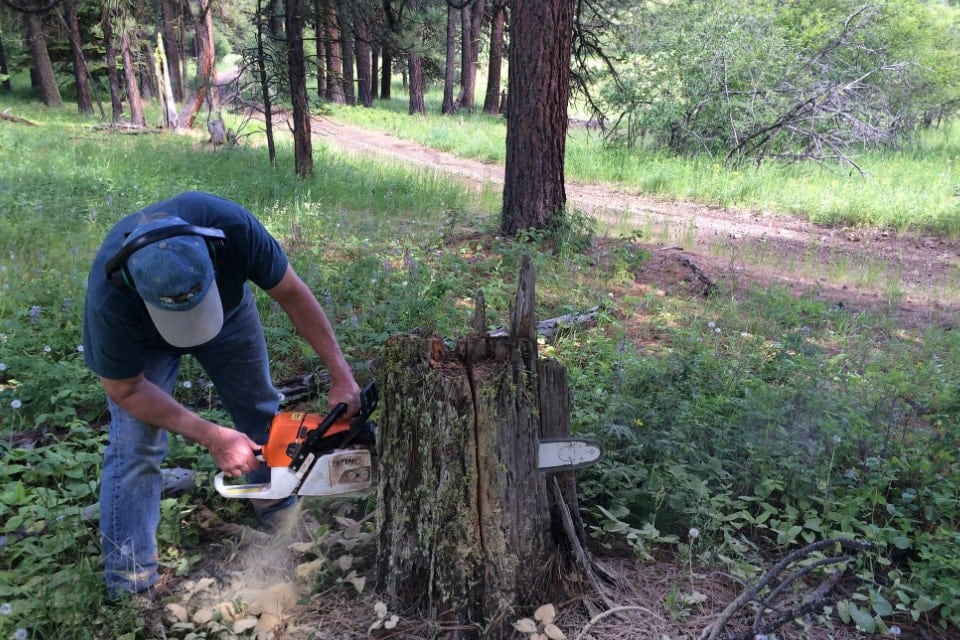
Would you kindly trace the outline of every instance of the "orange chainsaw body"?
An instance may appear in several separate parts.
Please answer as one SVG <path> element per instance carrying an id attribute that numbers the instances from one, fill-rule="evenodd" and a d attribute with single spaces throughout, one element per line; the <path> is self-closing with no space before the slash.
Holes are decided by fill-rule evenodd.
<path id="1" fill-rule="evenodd" d="M 297 411 L 278 413 L 271 422 L 267 442 L 262 448 L 262 453 L 264 460 L 269 467 L 285 467 L 290 465 L 296 452 L 305 440 L 310 432 L 318 427 L 327 416 L 321 414 Z M 347 420 L 340 420 L 332 424 L 323 437 L 330 437 L 350 430 L 352 424 Z"/>

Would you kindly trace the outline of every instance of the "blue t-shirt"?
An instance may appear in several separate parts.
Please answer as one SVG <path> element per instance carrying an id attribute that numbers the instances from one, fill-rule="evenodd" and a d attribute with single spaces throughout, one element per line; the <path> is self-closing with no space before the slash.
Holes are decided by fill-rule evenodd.
<path id="1" fill-rule="evenodd" d="M 111 379 L 124 379 L 136 376 L 144 371 L 146 350 L 153 348 L 181 351 L 166 343 L 155 328 L 142 300 L 135 292 L 117 287 L 109 281 L 103 270 L 107 261 L 119 251 L 125 238 L 144 216 L 160 212 L 179 217 L 193 225 L 221 229 L 226 237 L 222 254 L 218 254 L 215 275 L 225 315 L 240 304 L 246 291 L 246 282 L 250 281 L 266 291 L 279 283 L 287 269 L 287 258 L 279 244 L 250 212 L 238 204 L 211 194 L 199 192 L 187 192 L 145 208 L 120 220 L 107 235 L 93 262 L 88 279 L 84 311 L 83 332 L 84 359 L 88 367 L 99 376 Z"/>

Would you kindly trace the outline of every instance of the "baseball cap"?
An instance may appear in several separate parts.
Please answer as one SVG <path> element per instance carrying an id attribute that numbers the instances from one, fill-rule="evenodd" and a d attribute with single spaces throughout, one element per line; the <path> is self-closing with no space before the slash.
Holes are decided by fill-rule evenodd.
<path id="1" fill-rule="evenodd" d="M 150 243 L 135 251 L 126 261 L 127 268 L 152 320 L 164 340 L 176 347 L 189 347 L 202 344 L 214 338 L 223 327 L 223 309 L 214 274 L 213 264 L 204 238 L 197 235 L 178 235 Z M 155 218 L 151 216 L 132 231 L 126 240 L 126 244 L 147 233 L 170 226 L 189 224 L 182 219 L 174 216 Z"/>

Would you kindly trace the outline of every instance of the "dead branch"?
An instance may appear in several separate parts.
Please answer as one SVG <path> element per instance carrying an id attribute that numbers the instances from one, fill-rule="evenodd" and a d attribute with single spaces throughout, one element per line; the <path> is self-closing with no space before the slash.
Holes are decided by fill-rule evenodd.
<path id="1" fill-rule="evenodd" d="M 590 327 L 595 326 L 599 312 L 599 307 L 593 307 L 585 312 L 568 314 L 536 322 L 536 334 L 548 340 L 552 339 L 561 329 L 569 327 Z M 508 335 L 507 330 L 501 327 L 497 327 L 485 332 L 488 337 L 502 337 Z"/>
<path id="2" fill-rule="evenodd" d="M 798 604 L 789 604 L 785 607 L 777 607 L 777 600 L 786 588 L 801 578 L 809 576 L 814 570 L 828 566 L 847 563 L 855 557 L 851 554 L 828 556 L 802 566 L 781 579 L 781 575 L 790 567 L 816 553 L 829 549 L 844 549 L 855 553 L 873 548 L 872 543 L 842 538 L 818 541 L 790 553 L 780 561 L 753 586 L 741 593 L 701 634 L 700 640 L 719 640 L 724 628 L 737 612 L 751 603 L 757 605 L 757 616 L 749 631 L 740 634 L 721 636 L 726 640 L 747 640 L 757 634 L 771 632 L 797 618 L 819 610 L 832 601 L 828 595 L 844 571 L 838 571 L 829 575 Z M 778 615 L 764 622 L 764 617 L 771 610 Z"/>
<path id="3" fill-rule="evenodd" d="M 21 117 L 10 114 L 10 110 L 7 109 L 0 113 L 0 120 L 8 121 L 29 126 L 38 126 L 37 124 L 31 121 Z"/>

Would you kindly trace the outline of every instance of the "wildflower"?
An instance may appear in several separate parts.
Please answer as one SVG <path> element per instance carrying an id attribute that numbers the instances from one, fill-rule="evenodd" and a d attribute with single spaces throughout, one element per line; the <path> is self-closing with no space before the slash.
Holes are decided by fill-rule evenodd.
<path id="1" fill-rule="evenodd" d="M 81 343 L 81 345 L 78 345 L 76 349 L 78 353 L 83 353 L 84 351 L 84 347 Z"/>
<path id="2" fill-rule="evenodd" d="M 841 438 L 839 435 L 835 435 L 833 438 L 834 445 L 835 444 L 840 444 L 841 440 Z"/>
<path id="3" fill-rule="evenodd" d="M 714 321 L 710 321 L 709 323 L 708 321 L 708 326 L 710 329 L 714 329 L 716 325 Z"/>
<path id="4" fill-rule="evenodd" d="M 900 627 L 896 626 L 891 626 L 889 630 L 891 636 L 898 636 L 902 633 Z"/>
<path id="5" fill-rule="evenodd" d="M 408 283 L 409 282 L 405 280 L 401 282 L 401 286 L 403 287 L 407 287 Z"/>
<path id="6" fill-rule="evenodd" d="M 750 335 L 746 332 L 741 332 L 741 338 L 748 338 L 749 336 Z"/>
<path id="7" fill-rule="evenodd" d="M 282 402 L 285 400 L 285 394 L 281 393 L 283 392 L 278 392 L 278 399 L 281 403 Z"/>
<path id="8" fill-rule="evenodd" d="M 29 314 L 30 320 L 32 325 L 35 325 L 40 315 L 41 311 L 41 307 L 36 305 L 35 305 L 30 308 Z"/>
<path id="9" fill-rule="evenodd" d="M 0 372 L 4 371 L 7 369 L 7 365 L 4 363 L 0 362 Z"/>
<path id="10" fill-rule="evenodd" d="M 768 636 L 765 634 L 758 634 L 755 636 L 755 640 L 768 640 Z"/>
<path id="11" fill-rule="evenodd" d="M 13 635 L 14 640 L 26 640 L 28 637 L 28 631 L 24 628 L 18 628 Z"/>
<path id="12" fill-rule="evenodd" d="M 49 353 L 52 351 L 52 347 L 48 345 L 45 345 L 43 348 L 44 353 Z"/>
<path id="13" fill-rule="evenodd" d="M 186 389 L 190 389 L 192 386 L 192 382 L 188 380 L 182 382 L 182 387 Z"/>
<path id="14" fill-rule="evenodd" d="M 20 409 L 22 406 L 22 401 L 18 399 L 13 399 L 10 403 L 11 408 L 15 409 Z"/>
<path id="15" fill-rule="evenodd" d="M 7 602 L 0 605 L 0 615 L 10 615 L 12 612 L 12 605 Z"/>
<path id="16" fill-rule="evenodd" d="M 721 333 L 721 329 L 719 327 L 717 327 L 713 329 L 716 334 L 720 334 Z"/>
<path id="17" fill-rule="evenodd" d="M 697 539 L 699 537 L 700 533 L 698 529 L 696 528 L 690 528 L 688 532 L 688 534 L 689 538 L 693 539 Z"/>

